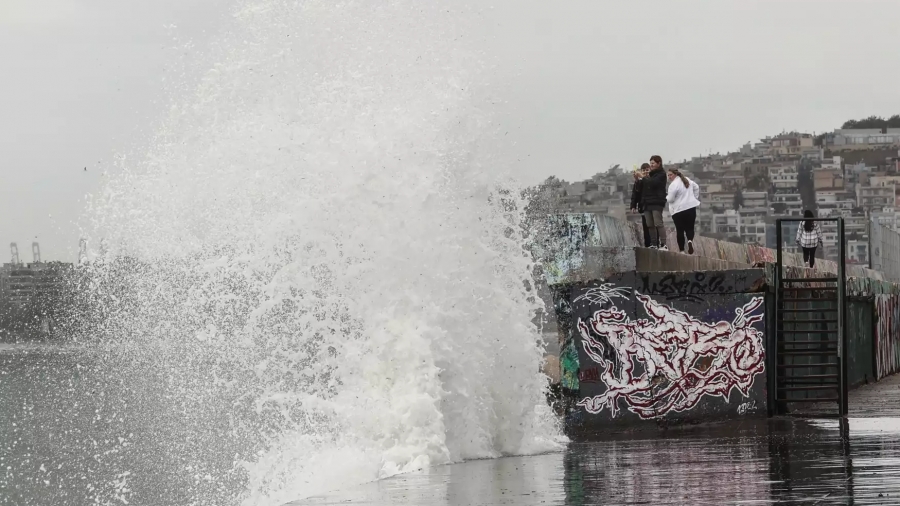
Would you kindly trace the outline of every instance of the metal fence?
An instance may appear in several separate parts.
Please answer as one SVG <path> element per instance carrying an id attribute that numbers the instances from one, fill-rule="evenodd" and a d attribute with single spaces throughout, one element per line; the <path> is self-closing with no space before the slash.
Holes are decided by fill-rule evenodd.
<path id="1" fill-rule="evenodd" d="M 900 281 L 900 233 L 880 224 L 874 218 L 870 220 L 869 229 L 869 234 L 870 268 L 874 270 L 882 272 L 885 280 L 892 281 Z"/>

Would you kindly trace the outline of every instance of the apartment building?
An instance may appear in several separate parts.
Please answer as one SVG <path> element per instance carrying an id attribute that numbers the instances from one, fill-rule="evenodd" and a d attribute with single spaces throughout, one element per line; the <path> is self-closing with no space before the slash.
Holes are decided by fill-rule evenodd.
<path id="1" fill-rule="evenodd" d="M 796 188 L 798 183 L 798 176 L 797 167 L 794 165 L 779 165 L 769 167 L 769 180 L 772 186 L 777 189 L 782 188 Z"/>
<path id="2" fill-rule="evenodd" d="M 794 187 L 795 188 L 777 189 L 770 197 L 770 207 L 774 210 L 776 214 L 781 214 L 789 216 L 802 216 L 803 210 L 802 199 L 798 189 Z"/>
<path id="3" fill-rule="evenodd" d="M 713 215 L 711 229 L 712 233 L 722 234 L 728 237 L 741 237 L 742 233 L 741 224 L 741 214 L 733 209 L 729 209 L 721 213 L 717 213 Z"/>
<path id="4" fill-rule="evenodd" d="M 750 209 L 768 209 L 769 203 L 768 192 L 760 191 L 742 191 L 743 201 L 743 208 Z"/>
<path id="5" fill-rule="evenodd" d="M 848 240 L 846 242 L 846 248 L 845 252 L 847 261 L 851 263 L 867 265 L 869 261 L 869 244 L 868 239 L 860 240 Z"/>
<path id="6" fill-rule="evenodd" d="M 868 149 L 900 145 L 900 128 L 888 128 L 884 129 L 844 129 L 835 131 L 833 142 L 836 149 Z"/>
<path id="7" fill-rule="evenodd" d="M 892 208 L 896 206 L 897 199 L 896 192 L 896 185 L 892 183 L 887 183 L 878 186 L 866 185 L 857 185 L 857 205 L 865 209 L 869 212 L 886 208 Z"/>
<path id="8" fill-rule="evenodd" d="M 741 214 L 741 239 L 746 244 L 756 244 L 762 246 L 766 246 L 766 241 L 767 225 L 764 219 L 757 219 L 753 221 L 749 221 L 746 217 Z"/>
<path id="9" fill-rule="evenodd" d="M 814 149 L 814 140 L 812 134 L 792 133 L 787 133 L 771 138 L 770 142 L 769 153 L 776 155 L 790 155 L 788 154 L 800 155 L 804 148 L 808 150 Z"/>
<path id="10" fill-rule="evenodd" d="M 825 190 L 844 189 L 844 177 L 842 169 L 838 168 L 819 168 L 813 171 L 813 177 L 814 187 L 817 192 L 821 190 Z"/>

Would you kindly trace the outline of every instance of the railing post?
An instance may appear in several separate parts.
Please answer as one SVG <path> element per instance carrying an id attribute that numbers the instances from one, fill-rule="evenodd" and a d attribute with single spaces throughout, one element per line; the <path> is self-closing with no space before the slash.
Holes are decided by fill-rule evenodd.
<path id="1" fill-rule="evenodd" d="M 782 414 L 782 406 L 777 402 L 778 394 L 778 378 L 782 371 L 779 371 L 780 359 L 778 351 L 779 335 L 779 322 L 781 318 L 781 300 L 782 254 L 783 239 L 782 236 L 782 219 L 776 219 L 776 261 L 774 267 L 774 320 L 770 327 L 773 331 L 769 350 L 770 351 L 772 368 L 771 372 L 772 380 L 770 383 L 770 394 L 769 396 L 772 407 L 770 411 L 776 415 Z"/>
<path id="2" fill-rule="evenodd" d="M 837 221 L 839 246 L 837 295 L 838 301 L 838 332 L 839 336 L 838 355 L 840 376 L 839 381 L 840 399 L 839 416 L 843 417 L 847 415 L 849 410 L 848 393 L 848 350 L 846 305 L 847 305 L 846 292 L 846 275 L 845 271 L 846 255 L 846 243 L 844 233 L 844 221 L 841 216 Z"/>

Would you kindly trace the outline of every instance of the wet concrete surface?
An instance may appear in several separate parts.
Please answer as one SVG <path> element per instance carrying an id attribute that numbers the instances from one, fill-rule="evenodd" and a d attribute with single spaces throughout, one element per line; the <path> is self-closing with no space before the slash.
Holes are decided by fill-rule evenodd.
<path id="1" fill-rule="evenodd" d="M 860 386 L 850 391 L 848 402 L 848 416 L 858 418 L 863 417 L 867 418 L 876 417 L 900 417 L 900 374 L 884 378 L 878 382 Z M 813 416 L 819 416 L 836 413 L 836 403 L 827 403 L 807 404 L 795 403 L 790 406 L 791 412 L 796 415 Z"/>
<path id="2" fill-rule="evenodd" d="M 664 433 L 620 439 L 572 442 L 562 453 L 469 462 L 436 468 L 427 474 L 409 474 L 294 503 L 299 505 L 456 505 L 715 505 L 738 504 L 842 505 L 884 504 L 900 505 L 900 418 L 864 418 L 844 420 L 813 420 L 784 418 L 738 422 L 668 431 Z"/>

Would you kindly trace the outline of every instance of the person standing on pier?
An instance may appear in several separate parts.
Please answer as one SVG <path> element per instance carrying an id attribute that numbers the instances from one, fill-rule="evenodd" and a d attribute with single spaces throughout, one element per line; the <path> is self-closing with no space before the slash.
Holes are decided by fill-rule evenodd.
<path id="1" fill-rule="evenodd" d="M 817 247 L 823 244 L 822 234 L 817 223 L 808 218 L 816 217 L 811 210 L 804 211 L 804 218 L 807 218 L 798 228 L 796 239 L 797 245 L 802 248 L 804 258 L 804 262 L 809 268 L 813 268 L 815 264 L 815 255 Z"/>
<path id="2" fill-rule="evenodd" d="M 666 234 L 662 217 L 662 212 L 666 205 L 666 185 L 667 179 L 660 155 L 655 155 L 650 158 L 650 172 L 642 181 L 641 202 L 644 208 L 643 216 L 646 220 L 651 242 L 651 247 L 667 251 L 666 240 Z"/>
<path id="3" fill-rule="evenodd" d="M 687 245 L 687 253 L 692 255 L 694 252 L 693 241 L 695 233 L 696 211 L 700 204 L 699 199 L 700 191 L 699 186 L 676 169 L 669 169 L 668 178 L 670 182 L 667 193 L 667 200 L 671 216 L 675 225 L 677 242 L 680 252 L 684 253 Z"/>
<path id="4" fill-rule="evenodd" d="M 642 202 L 642 189 L 643 179 L 647 176 L 650 166 L 648 163 L 643 163 L 639 170 L 635 170 L 633 174 L 634 178 L 634 183 L 631 198 L 630 208 L 632 213 L 641 213 L 642 228 L 644 241 L 644 247 L 651 247 L 651 241 L 646 219 L 643 214 L 644 210 Z"/>

